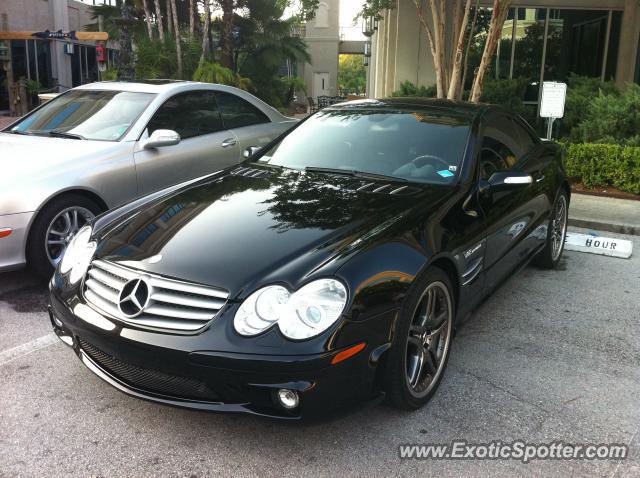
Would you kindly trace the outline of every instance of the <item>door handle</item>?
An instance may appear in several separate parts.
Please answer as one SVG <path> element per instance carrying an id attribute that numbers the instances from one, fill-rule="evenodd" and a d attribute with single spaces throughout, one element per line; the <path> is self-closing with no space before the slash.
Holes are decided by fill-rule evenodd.
<path id="1" fill-rule="evenodd" d="M 228 138 L 221 143 L 222 148 L 226 148 L 237 145 L 237 140 L 234 138 Z"/>

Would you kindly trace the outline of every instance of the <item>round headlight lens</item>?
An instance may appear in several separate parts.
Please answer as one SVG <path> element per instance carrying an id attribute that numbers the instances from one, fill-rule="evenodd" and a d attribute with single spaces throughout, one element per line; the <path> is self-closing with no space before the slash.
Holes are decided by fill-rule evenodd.
<path id="1" fill-rule="evenodd" d="M 319 334 L 331 326 L 340 316 L 346 304 L 347 294 L 345 286 L 339 281 L 332 279 L 320 279 L 306 285 L 292 295 L 287 308 L 287 313 L 277 322 L 280 329 L 285 336 L 291 339 L 300 340 L 310 338 Z"/>
<path id="2" fill-rule="evenodd" d="M 92 230 L 90 226 L 84 226 L 72 239 L 67 247 L 60 265 L 60 272 L 63 274 L 69 273 L 69 280 L 72 284 L 78 282 L 87 271 L 96 249 L 96 241 L 90 241 Z"/>
<path id="3" fill-rule="evenodd" d="M 268 286 L 253 293 L 244 301 L 236 313 L 234 320 L 235 330 L 242 335 L 247 336 L 257 335 L 277 323 L 283 335 L 291 339 L 298 340 L 308 339 L 319 334 L 331 326 L 340 316 L 346 304 L 347 296 L 346 288 L 340 281 L 333 279 L 320 279 L 306 285 L 291 295 L 283 286 Z"/>
<path id="4" fill-rule="evenodd" d="M 256 335 L 262 332 L 278 321 L 289 299 L 290 294 L 284 287 L 278 286 L 268 286 L 257 291 L 250 295 L 242 304 L 236 313 L 234 320 L 234 326 L 237 332 L 242 335 L 249 336 Z"/>

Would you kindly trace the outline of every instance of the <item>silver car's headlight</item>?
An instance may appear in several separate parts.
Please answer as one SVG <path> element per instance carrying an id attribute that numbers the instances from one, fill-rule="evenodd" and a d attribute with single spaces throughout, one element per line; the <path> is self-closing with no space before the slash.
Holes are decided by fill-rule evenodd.
<path id="1" fill-rule="evenodd" d="M 241 305 L 234 317 L 234 328 L 240 334 L 246 336 L 257 335 L 277 323 L 282 333 L 288 338 L 296 340 L 307 339 L 318 335 L 327 329 L 339 318 L 343 311 L 347 300 L 347 292 L 345 287 L 340 281 L 333 279 L 320 279 L 306 285 L 292 294 L 285 288 L 277 285 L 267 286 L 251 294 Z"/>
<path id="2" fill-rule="evenodd" d="M 62 259 L 60 266 L 60 271 L 63 275 L 69 272 L 69 281 L 73 284 L 79 281 L 85 274 L 89 266 L 95 252 L 97 246 L 95 241 L 90 241 L 92 230 L 91 226 L 83 226 L 69 243 Z"/>

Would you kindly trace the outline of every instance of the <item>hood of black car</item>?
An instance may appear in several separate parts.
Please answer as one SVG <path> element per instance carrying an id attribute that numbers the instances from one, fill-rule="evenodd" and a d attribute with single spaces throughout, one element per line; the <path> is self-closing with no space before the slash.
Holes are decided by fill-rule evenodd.
<path id="1" fill-rule="evenodd" d="M 325 273 L 345 258 L 389 230 L 395 235 L 402 232 L 396 226 L 413 208 L 421 207 L 426 218 L 425 205 L 436 207 L 452 188 L 442 186 L 418 186 L 393 183 L 382 189 L 384 181 L 368 181 L 354 177 L 260 168 L 254 177 L 231 172 L 204 184 L 199 184 L 153 203 L 118 221 L 116 226 L 106 230 L 99 243 L 96 257 L 164 276 L 221 287 L 229 291 L 231 297 L 246 294 L 265 283 L 281 282 L 295 289 L 312 274 L 322 268 Z"/>

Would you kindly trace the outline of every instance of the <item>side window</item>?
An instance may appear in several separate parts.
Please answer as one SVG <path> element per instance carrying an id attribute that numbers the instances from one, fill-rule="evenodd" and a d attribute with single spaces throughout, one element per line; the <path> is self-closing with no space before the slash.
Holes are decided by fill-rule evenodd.
<path id="1" fill-rule="evenodd" d="M 512 168 L 518 161 L 518 157 L 515 152 L 518 148 L 512 121 L 508 117 L 502 116 L 493 116 L 488 119 L 485 126 L 480 155 L 480 174 L 483 179 L 488 179 L 495 172 Z"/>
<path id="2" fill-rule="evenodd" d="M 520 148 L 524 154 L 528 153 L 535 145 L 535 141 L 528 130 L 516 120 L 512 119 L 515 131 L 518 139 L 518 143 Z"/>
<path id="3" fill-rule="evenodd" d="M 221 92 L 216 92 L 217 101 L 221 112 L 224 125 L 226 129 L 233 129 L 257 124 L 266 123 L 270 121 L 266 115 L 248 102 L 233 94 Z"/>
<path id="4" fill-rule="evenodd" d="M 149 135 L 158 129 L 167 129 L 176 131 L 182 139 L 213 133 L 222 130 L 222 122 L 214 93 L 210 91 L 194 91 L 175 95 L 167 100 L 156 112 L 147 125 Z"/>

